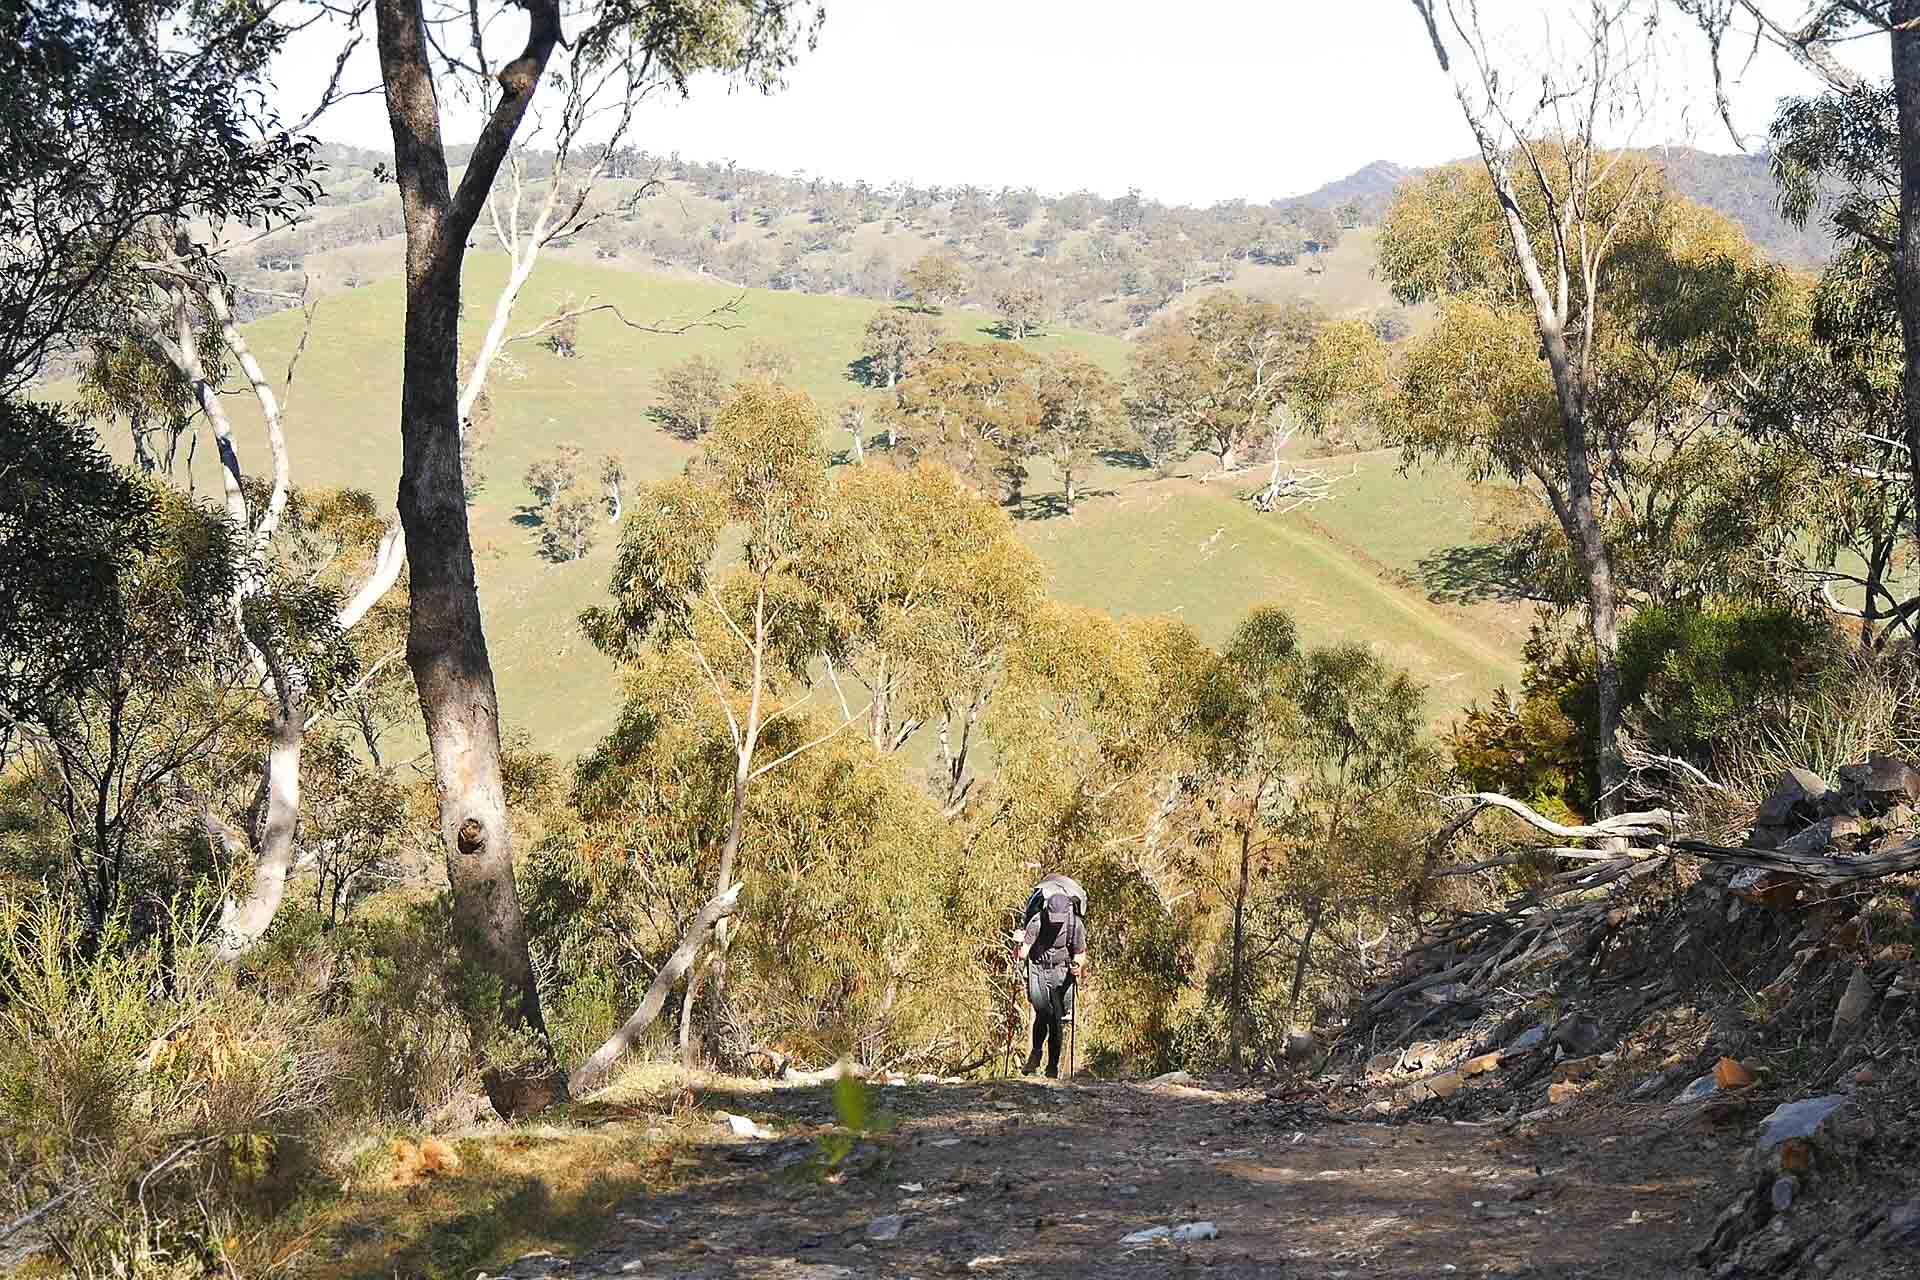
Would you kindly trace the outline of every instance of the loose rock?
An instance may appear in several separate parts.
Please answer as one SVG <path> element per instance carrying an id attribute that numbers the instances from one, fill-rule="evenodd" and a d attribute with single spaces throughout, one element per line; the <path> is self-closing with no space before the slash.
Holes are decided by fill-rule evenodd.
<path id="1" fill-rule="evenodd" d="M 1844 1095 L 1834 1094 L 1779 1105 L 1764 1121 L 1756 1146 L 1758 1157 L 1783 1169 L 1794 1170 L 1804 1168 L 1815 1150 L 1832 1159 L 1850 1154 L 1854 1139 L 1859 1137 L 1859 1115 L 1853 1101 Z"/>
<path id="2" fill-rule="evenodd" d="M 1831 789 L 1824 779 L 1806 769 L 1790 768 L 1782 774 L 1755 817 L 1760 826 L 1783 826 L 1797 815 L 1810 816 Z"/>
<path id="3" fill-rule="evenodd" d="M 1674 1105 L 1688 1104 L 1702 1101 L 1717 1091 L 1718 1085 L 1715 1078 L 1711 1073 L 1695 1079 L 1674 1100 Z"/>
<path id="4" fill-rule="evenodd" d="M 1792 1207 L 1798 1187 L 1798 1181 L 1791 1175 L 1783 1175 L 1774 1182 L 1771 1191 L 1771 1202 L 1775 1212 L 1785 1212 Z"/>
<path id="5" fill-rule="evenodd" d="M 882 1242 L 895 1240 L 899 1237 L 904 1227 L 905 1219 L 901 1214 L 888 1214 L 875 1219 L 867 1227 L 866 1234 L 869 1239 Z"/>

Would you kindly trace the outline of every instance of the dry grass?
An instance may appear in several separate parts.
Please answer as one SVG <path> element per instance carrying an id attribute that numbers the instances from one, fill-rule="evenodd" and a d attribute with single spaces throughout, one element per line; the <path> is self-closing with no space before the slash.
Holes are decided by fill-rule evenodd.
<path id="1" fill-rule="evenodd" d="M 363 1139 L 342 1160 L 350 1168 L 336 1196 L 283 1226 L 269 1249 L 301 1252 L 292 1264 L 299 1274 L 331 1280 L 371 1276 L 470 1277 L 539 1250 L 573 1256 L 626 1229 L 619 1215 L 645 1214 L 646 1201 L 694 1180 L 701 1163 L 695 1147 L 714 1138 L 714 1121 L 699 1099 L 699 1090 L 712 1082 L 664 1065 L 643 1063 L 589 1101 L 568 1107 L 536 1123 L 509 1125 L 491 1122 L 439 1137 L 396 1136 L 384 1142 Z"/>

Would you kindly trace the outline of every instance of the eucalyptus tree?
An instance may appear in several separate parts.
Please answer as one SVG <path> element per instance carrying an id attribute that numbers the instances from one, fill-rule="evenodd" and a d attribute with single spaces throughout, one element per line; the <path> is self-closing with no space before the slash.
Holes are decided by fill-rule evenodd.
<path id="1" fill-rule="evenodd" d="M 1449 297 L 1441 325 L 1448 337 L 1427 339 L 1429 355 L 1447 340 L 1499 358 L 1469 370 L 1483 385 L 1452 398 L 1469 426 L 1506 459 L 1499 465 L 1531 475 L 1547 495 L 1574 559 L 1596 662 L 1598 791 L 1602 813 L 1612 813 L 1626 775 L 1616 740 L 1620 708 L 1618 629 L 1621 592 L 1601 504 L 1601 453 L 1608 443 L 1606 352 L 1618 335 L 1615 304 L 1624 289 L 1625 265 L 1661 251 L 1663 184 L 1653 162 L 1618 148 L 1653 108 L 1649 45 L 1653 37 L 1638 0 L 1591 0 L 1574 51 L 1561 60 L 1504 74 L 1472 0 L 1415 0 L 1414 4 L 1480 153 L 1478 176 L 1456 167 L 1435 171 L 1397 201 L 1383 233 L 1383 266 L 1401 301 Z M 1524 346 L 1545 356 L 1546 378 L 1541 380 Z M 1539 93 L 1515 89 L 1521 81 L 1542 86 Z"/>
<path id="2" fill-rule="evenodd" d="M 798 568 L 827 514 L 829 491 L 818 410 L 805 394 L 761 380 L 746 380 L 717 418 L 700 458 L 682 477 L 637 488 L 628 505 L 610 586 L 611 602 L 582 614 L 582 625 L 596 646 L 618 661 L 643 663 L 653 651 L 679 651 L 704 685 L 710 713 L 724 724 L 732 756 L 728 818 L 715 866 L 716 898 L 732 892 L 749 791 L 756 781 L 855 722 L 851 710 L 824 735 L 767 757 L 768 728 L 795 714 L 812 699 L 807 667 L 826 647 L 826 624 L 820 600 Z M 712 974 L 716 999 L 724 1001 L 730 924 L 720 922 Z M 722 537 L 738 537 L 744 544 L 739 562 L 729 567 L 720 552 Z"/>
<path id="3" fill-rule="evenodd" d="M 515 885 L 502 770 L 497 696 L 480 614 L 462 472 L 458 335 L 464 262 L 469 240 L 528 112 L 536 104 L 556 48 L 589 66 L 627 57 L 636 49 L 678 93 L 724 49 L 723 69 L 771 89 L 819 20 L 790 0 L 611 0 L 570 9 L 553 0 L 526 0 L 524 38 L 503 53 L 501 39 L 503 5 L 437 6 L 422 0 L 373 0 L 377 45 L 406 231 L 406 297 L 399 509 L 405 532 L 412 602 L 408 653 L 432 745 L 458 938 L 464 958 L 498 985 L 499 1005 L 483 1016 L 529 1044 L 523 1055 L 488 1072 L 488 1096 L 504 1115 L 532 1110 L 565 1092 L 549 1050 Z M 480 129 L 456 187 L 443 137 L 442 84 L 477 76 L 488 79 Z"/>
<path id="4" fill-rule="evenodd" d="M 125 332 L 122 295 L 141 240 L 167 224 L 191 220 L 217 229 L 234 223 L 267 226 L 294 218 L 314 197 L 312 142 L 301 135 L 314 116 L 285 122 L 264 106 L 270 65 L 291 31 L 288 14 L 185 2 L 85 4 L 56 1 L 0 8 L 0 77 L 9 87 L 0 115 L 0 322 L 0 394 L 16 394 L 39 374 L 48 357 Z"/>
<path id="5" fill-rule="evenodd" d="M 795 570 L 819 597 L 829 629 L 824 670 L 840 694 L 843 714 L 853 714 L 841 680 L 858 685 L 866 697 L 865 734 L 875 750 L 892 755 L 908 747 L 923 726 L 931 726 L 937 747 L 933 791 L 947 817 L 957 816 L 975 792 L 980 728 L 1004 676 L 1008 651 L 1035 619 L 1044 597 L 1043 571 L 1037 556 L 1016 538 L 1007 515 L 945 467 L 922 464 L 903 470 L 884 467 L 847 468 L 834 478 L 828 506 Z"/>

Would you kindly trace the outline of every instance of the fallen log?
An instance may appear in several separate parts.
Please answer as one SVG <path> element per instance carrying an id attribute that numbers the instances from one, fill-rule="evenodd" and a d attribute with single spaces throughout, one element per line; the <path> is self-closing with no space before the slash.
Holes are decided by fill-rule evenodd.
<path id="1" fill-rule="evenodd" d="M 1669 847 L 1716 863 L 1792 873 L 1827 884 L 1873 879 L 1920 870 L 1920 839 L 1911 840 L 1883 851 L 1858 857 L 1837 857 L 1718 845 L 1689 838 L 1676 838 L 1668 842 Z"/>
<path id="2" fill-rule="evenodd" d="M 833 1082 L 845 1075 L 865 1080 L 869 1073 L 868 1068 L 858 1062 L 842 1062 L 818 1071 L 796 1071 L 788 1064 L 780 1077 L 783 1083 L 801 1085 L 819 1085 Z"/>

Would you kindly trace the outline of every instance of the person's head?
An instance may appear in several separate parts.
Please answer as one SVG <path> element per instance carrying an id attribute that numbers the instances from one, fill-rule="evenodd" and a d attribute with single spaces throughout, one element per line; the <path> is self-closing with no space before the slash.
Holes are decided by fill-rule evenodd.
<path id="1" fill-rule="evenodd" d="M 1048 921 L 1053 924 L 1062 925 L 1069 923 L 1072 915 L 1072 904 L 1065 894 L 1055 893 L 1048 898 L 1045 905 Z"/>

